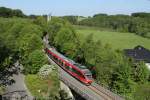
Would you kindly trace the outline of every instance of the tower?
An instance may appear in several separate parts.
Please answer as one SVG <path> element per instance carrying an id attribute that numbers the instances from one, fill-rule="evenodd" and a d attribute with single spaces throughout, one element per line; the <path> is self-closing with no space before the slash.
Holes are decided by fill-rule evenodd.
<path id="1" fill-rule="evenodd" d="M 47 15 L 47 21 L 50 21 L 52 16 L 51 17 L 52 14 L 51 13 Z"/>

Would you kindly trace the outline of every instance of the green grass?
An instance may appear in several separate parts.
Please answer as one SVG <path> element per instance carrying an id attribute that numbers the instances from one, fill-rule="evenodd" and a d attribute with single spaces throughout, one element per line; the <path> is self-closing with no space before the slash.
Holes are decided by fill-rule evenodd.
<path id="1" fill-rule="evenodd" d="M 28 75 L 25 77 L 25 81 L 28 88 L 32 95 L 39 98 L 43 98 L 47 96 L 51 93 L 51 94 L 55 94 L 55 96 L 58 92 L 59 88 L 58 82 L 58 78 L 55 77 L 57 76 L 53 76 L 47 79 L 43 79 L 39 78 L 39 76 L 34 74 L 33 76 L 33 74 L 31 75 L 32 74 Z M 40 89 L 40 93 L 39 91 Z"/>
<path id="2" fill-rule="evenodd" d="M 85 26 L 81 25 L 83 26 L 79 25 L 73 25 L 75 29 L 80 30 L 87 30 L 85 29 L 90 30 L 88 29 L 93 30 L 106 31 L 104 30 L 111 31 L 115 31 L 115 30 L 107 28 L 96 27 L 90 26 Z"/>
<path id="3" fill-rule="evenodd" d="M 76 29 L 81 41 L 83 41 L 87 35 L 91 34 L 92 33 L 93 33 L 93 37 L 95 41 L 100 40 L 102 40 L 100 41 L 104 44 L 110 44 L 113 49 L 119 49 L 121 50 L 127 48 L 133 48 L 138 45 L 141 45 L 145 47 L 146 48 L 150 49 L 150 39 L 144 38 L 140 36 L 136 35 L 132 33 L 125 33 L 117 32 L 109 31 L 105 31 L 100 29 L 87 27 L 80 27 L 75 26 Z"/>
<path id="4" fill-rule="evenodd" d="M 47 89 L 48 87 L 48 83 L 44 80 L 40 79 L 37 75 L 27 75 L 25 78 L 26 84 L 28 88 L 32 94 L 34 96 L 38 96 L 38 98 L 41 94 L 38 92 L 39 90 L 44 93 L 45 93 L 49 90 Z"/>

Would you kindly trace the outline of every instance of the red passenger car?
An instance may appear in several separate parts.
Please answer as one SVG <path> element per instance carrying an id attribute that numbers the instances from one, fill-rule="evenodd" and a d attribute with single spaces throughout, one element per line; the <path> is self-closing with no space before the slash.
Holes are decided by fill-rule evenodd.
<path id="1" fill-rule="evenodd" d="M 46 48 L 45 51 L 52 60 L 65 70 L 74 77 L 83 83 L 87 85 L 90 85 L 93 81 L 91 72 L 84 66 L 80 64 L 74 62 L 73 60 L 69 59 L 56 51 L 55 49 L 51 48 Z"/>

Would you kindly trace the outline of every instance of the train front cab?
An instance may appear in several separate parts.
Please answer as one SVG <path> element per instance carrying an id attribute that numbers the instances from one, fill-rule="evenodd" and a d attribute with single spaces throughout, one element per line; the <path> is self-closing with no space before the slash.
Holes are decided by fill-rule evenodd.
<path id="1" fill-rule="evenodd" d="M 86 76 L 85 75 L 81 70 L 78 70 L 74 68 L 72 68 L 72 72 L 74 73 L 75 78 L 76 78 L 81 82 L 86 85 L 89 85 L 94 81 L 90 79 Z"/>
<path id="2" fill-rule="evenodd" d="M 85 83 L 86 85 L 90 85 L 93 81 L 92 75 L 90 71 L 88 69 L 84 69 L 83 71 L 82 69 L 82 72 L 85 78 Z"/>

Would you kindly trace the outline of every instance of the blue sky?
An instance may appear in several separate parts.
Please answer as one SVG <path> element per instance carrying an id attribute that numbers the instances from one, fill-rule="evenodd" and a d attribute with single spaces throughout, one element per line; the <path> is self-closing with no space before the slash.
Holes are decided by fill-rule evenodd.
<path id="1" fill-rule="evenodd" d="M 0 0 L 0 6 L 3 6 L 16 9 L 21 9 L 24 13 L 28 15 L 31 14 L 40 14 L 38 15 L 47 14 L 51 12 L 52 12 L 52 15 L 62 16 L 65 15 L 76 15 L 91 16 L 94 14 L 98 13 L 117 14 L 129 14 L 133 12 L 150 12 L 150 0 Z"/>

